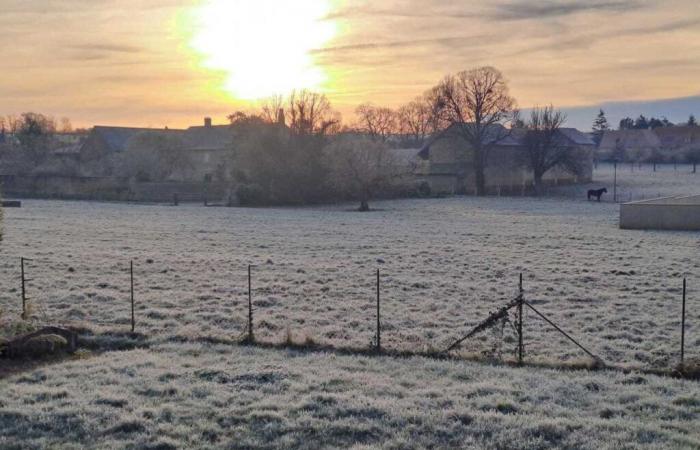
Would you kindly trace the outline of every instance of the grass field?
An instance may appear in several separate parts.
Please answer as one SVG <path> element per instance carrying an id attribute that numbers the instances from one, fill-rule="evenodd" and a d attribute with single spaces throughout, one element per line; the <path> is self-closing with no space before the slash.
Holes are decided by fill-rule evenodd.
<path id="1" fill-rule="evenodd" d="M 246 266 L 252 263 L 256 338 L 277 344 L 288 337 L 336 346 L 368 347 L 374 332 L 374 273 L 378 267 L 382 274 L 383 346 L 414 351 L 442 348 L 517 294 L 517 274 L 524 273 L 526 298 L 608 363 L 634 368 L 670 368 L 679 361 L 681 278 L 689 279 L 688 357 L 699 357 L 700 236 L 696 233 L 623 231 L 617 228 L 618 205 L 585 201 L 586 188 L 612 185 L 612 169 L 601 165 L 591 186 L 559 188 L 548 198 L 456 198 L 375 202 L 376 211 L 363 214 L 348 211 L 349 205 L 295 209 L 242 209 L 36 201 L 26 201 L 22 209 L 7 210 L 0 259 L 0 321 L 9 321 L 19 313 L 19 256 L 28 257 L 29 294 L 38 320 L 84 326 L 99 332 L 129 329 L 129 259 L 136 261 L 137 330 L 147 335 L 149 348 L 111 353 L 33 371 L 0 381 L 1 446 L 89 445 L 99 433 L 101 446 L 176 444 L 249 448 L 365 445 L 371 447 L 455 447 L 696 448 L 700 443 L 696 422 L 700 416 L 699 384 L 636 374 L 494 367 L 466 362 L 344 356 L 325 353 L 299 353 L 202 343 L 237 338 L 245 329 L 247 294 Z M 698 179 L 686 167 L 634 170 L 625 167 L 618 171 L 620 197 L 638 198 L 698 192 Z M 530 313 L 525 318 L 526 360 L 550 363 L 581 361 L 584 354 Z M 488 333 L 464 346 L 463 353 L 482 353 L 501 341 L 503 358 L 512 358 L 515 342 Z"/>

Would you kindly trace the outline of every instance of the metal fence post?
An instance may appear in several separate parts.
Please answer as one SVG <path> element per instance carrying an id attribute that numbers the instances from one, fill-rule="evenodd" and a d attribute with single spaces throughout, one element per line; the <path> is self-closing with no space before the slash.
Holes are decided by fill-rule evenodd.
<path id="1" fill-rule="evenodd" d="M 130 260 L 130 289 L 131 311 L 131 333 L 135 333 L 135 311 L 134 288 L 134 279 L 133 264 L 133 260 Z"/>
<path id="2" fill-rule="evenodd" d="M 518 362 L 521 366 L 523 362 L 523 298 L 523 276 L 520 272 L 519 279 L 519 292 L 518 313 L 519 317 L 518 322 L 518 336 L 519 340 L 518 347 Z"/>
<path id="3" fill-rule="evenodd" d="M 248 268 L 248 304 L 249 308 L 248 317 L 248 338 L 249 342 L 253 343 L 253 322 L 252 299 L 252 289 L 251 270 L 251 266 L 249 263 Z"/>
<path id="4" fill-rule="evenodd" d="M 684 356 L 685 334 L 685 329 L 686 307 L 686 291 L 687 291 L 686 287 L 687 283 L 686 282 L 686 278 L 683 279 L 682 302 L 682 309 L 681 332 L 681 355 L 680 357 L 681 367 L 684 363 Z"/>
<path id="5" fill-rule="evenodd" d="M 380 316 L 380 271 L 381 270 L 377 269 L 376 276 L 376 332 L 377 334 L 376 349 L 379 353 L 381 350 L 381 339 Z"/>
<path id="6" fill-rule="evenodd" d="M 26 320 L 26 296 L 25 277 L 25 273 L 24 264 L 25 260 L 24 257 L 21 257 L 21 289 L 22 311 L 22 319 Z"/>

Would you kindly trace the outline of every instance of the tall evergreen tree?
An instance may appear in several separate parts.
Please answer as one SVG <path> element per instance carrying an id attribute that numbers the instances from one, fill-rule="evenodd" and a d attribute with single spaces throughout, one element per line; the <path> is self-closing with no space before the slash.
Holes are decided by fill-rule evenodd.
<path id="1" fill-rule="evenodd" d="M 604 112 L 601 108 L 593 124 L 592 128 L 595 142 L 597 146 L 599 145 L 602 140 L 604 132 L 611 130 Z"/>

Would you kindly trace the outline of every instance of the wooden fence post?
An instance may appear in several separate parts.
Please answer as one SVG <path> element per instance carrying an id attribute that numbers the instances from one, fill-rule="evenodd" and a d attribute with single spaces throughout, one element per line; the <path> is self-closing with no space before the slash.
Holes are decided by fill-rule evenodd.
<path id="1" fill-rule="evenodd" d="M 523 299 L 523 276 L 520 272 L 519 279 L 519 291 L 518 314 L 519 317 L 518 322 L 518 362 L 521 366 L 523 362 Z"/>
<path id="2" fill-rule="evenodd" d="M 683 279 L 682 302 L 682 309 L 681 332 L 681 357 L 680 355 L 681 367 L 684 363 L 684 356 L 685 334 L 685 329 L 686 307 L 686 278 Z"/>
<path id="3" fill-rule="evenodd" d="M 381 270 L 377 269 L 376 276 L 376 335 L 377 339 L 376 344 L 376 348 L 377 352 L 381 352 L 381 339 L 380 316 L 380 271 Z"/>
<path id="4" fill-rule="evenodd" d="M 130 262 L 130 289 L 131 311 L 131 333 L 135 333 L 135 311 L 134 288 L 134 281 L 133 262 L 133 258 Z"/>

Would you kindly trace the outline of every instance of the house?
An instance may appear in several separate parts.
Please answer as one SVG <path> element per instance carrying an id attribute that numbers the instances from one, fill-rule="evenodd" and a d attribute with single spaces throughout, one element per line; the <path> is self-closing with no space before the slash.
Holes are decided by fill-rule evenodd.
<path id="1" fill-rule="evenodd" d="M 612 130 L 604 132 L 597 150 L 597 158 L 600 160 L 611 160 L 615 158 L 619 160 L 645 160 L 651 158 L 661 149 L 661 141 L 656 133 L 650 129 L 632 129 L 630 130 Z"/>
<path id="2" fill-rule="evenodd" d="M 672 126 L 670 127 L 660 127 L 653 130 L 658 137 L 662 149 L 672 157 L 675 156 L 680 159 L 683 153 L 692 148 L 700 148 L 700 126 Z"/>
<path id="3" fill-rule="evenodd" d="M 197 181 L 210 180 L 222 172 L 234 141 L 234 135 L 230 126 L 213 126 L 210 118 L 205 118 L 204 126 L 193 126 L 186 129 L 163 129 L 99 126 L 95 126 L 81 145 L 79 153 L 81 172 L 86 176 L 112 176 L 117 174 L 119 167 L 126 161 L 128 149 L 141 139 L 155 136 L 168 137 L 170 143 L 175 144 L 187 155 L 191 163 L 191 170 L 178 176 L 184 181 Z"/>
<path id="4" fill-rule="evenodd" d="M 434 194 L 462 194 L 476 192 L 476 179 L 469 145 L 455 130 L 458 125 L 453 126 L 431 138 L 418 155 L 428 163 L 423 176 Z M 486 192 L 495 193 L 522 192 L 531 188 L 534 181 L 533 172 L 526 165 L 524 139 L 526 134 L 521 130 L 510 130 L 500 125 L 493 125 L 484 138 L 483 145 L 488 148 L 488 157 L 485 168 Z M 548 184 L 567 184 L 579 182 L 589 182 L 592 178 L 592 155 L 595 145 L 589 136 L 573 128 L 563 128 L 558 131 L 558 138 L 580 152 L 582 160 L 582 173 L 574 175 L 561 168 L 554 168 L 545 174 L 543 181 Z"/>

